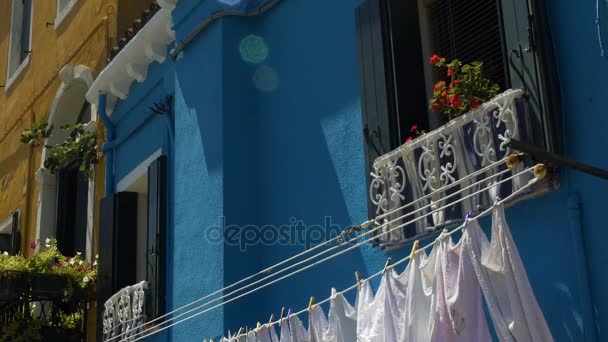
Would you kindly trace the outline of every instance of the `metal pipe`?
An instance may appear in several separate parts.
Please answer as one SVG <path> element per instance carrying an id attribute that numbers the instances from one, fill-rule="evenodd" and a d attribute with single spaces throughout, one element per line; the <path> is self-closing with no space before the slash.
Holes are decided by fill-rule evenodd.
<path id="1" fill-rule="evenodd" d="M 600 169 L 593 166 L 576 161 L 568 159 L 560 155 L 547 151 L 536 146 L 524 143 L 514 139 L 509 139 L 506 143 L 507 146 L 521 152 L 529 154 L 548 162 L 554 162 L 575 170 L 597 177 L 608 180 L 608 171 L 606 170 Z"/>
<path id="2" fill-rule="evenodd" d="M 106 196 L 110 195 L 114 193 L 114 148 L 105 149 L 105 145 L 111 145 L 115 137 L 115 131 L 114 126 L 106 113 L 106 99 L 107 97 L 105 93 L 100 93 L 98 100 L 98 115 L 106 129 L 106 143 L 103 148 L 104 153 L 106 158 L 105 173 L 105 194 Z"/>

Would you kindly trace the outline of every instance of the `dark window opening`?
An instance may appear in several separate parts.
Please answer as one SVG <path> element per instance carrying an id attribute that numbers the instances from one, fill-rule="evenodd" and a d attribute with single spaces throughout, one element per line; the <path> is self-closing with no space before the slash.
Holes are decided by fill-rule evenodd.
<path id="1" fill-rule="evenodd" d="M 73 163 L 57 171 L 58 200 L 57 198 L 57 232 L 58 248 L 64 255 L 73 256 L 77 252 L 86 253 L 87 214 L 88 208 L 88 177 L 78 170 L 78 163 Z"/>

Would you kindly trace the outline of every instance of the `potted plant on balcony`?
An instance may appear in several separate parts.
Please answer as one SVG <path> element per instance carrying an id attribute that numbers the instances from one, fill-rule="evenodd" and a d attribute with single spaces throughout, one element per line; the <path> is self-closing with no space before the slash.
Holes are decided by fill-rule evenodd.
<path id="1" fill-rule="evenodd" d="M 27 292 L 29 288 L 25 271 L 26 271 L 26 260 L 21 256 L 9 256 L 7 252 L 3 252 L 0 256 L 0 302 L 4 302 L 22 294 Z"/>

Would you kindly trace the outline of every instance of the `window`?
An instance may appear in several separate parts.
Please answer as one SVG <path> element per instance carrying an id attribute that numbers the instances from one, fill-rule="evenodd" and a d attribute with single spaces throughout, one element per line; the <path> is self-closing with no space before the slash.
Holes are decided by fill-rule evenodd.
<path id="1" fill-rule="evenodd" d="M 32 0 L 12 0 L 12 10 L 10 32 L 10 44 L 8 58 L 7 83 L 5 89 L 9 88 L 25 67 L 29 62 L 29 56 L 31 52 L 31 40 L 32 18 L 33 7 L 32 6 Z"/>
<path id="2" fill-rule="evenodd" d="M 69 14 L 72 9 L 76 4 L 79 0 L 57 0 L 57 13 L 54 25 L 55 29 L 57 29 L 63 22 Z"/>
<path id="3" fill-rule="evenodd" d="M 19 253 L 19 211 L 15 211 L 8 217 L 2 221 L 0 221 L 0 252 L 7 252 L 12 255 L 15 255 Z"/>
<path id="4" fill-rule="evenodd" d="M 78 251 L 88 256 L 87 246 L 89 183 L 89 178 L 79 170 L 79 164 L 75 162 L 66 165 L 57 171 L 57 212 L 56 235 L 59 250 L 65 255 L 74 256 Z M 76 123 L 87 123 L 91 120 L 90 106 L 88 102 L 84 101 L 79 112 Z"/>
<path id="5" fill-rule="evenodd" d="M 99 244 L 100 256 L 99 266 L 100 282 L 98 286 L 98 305 L 101 309 L 105 301 L 123 287 L 146 280 L 148 284 L 145 303 L 147 320 L 151 320 L 165 312 L 165 247 L 167 199 L 166 168 L 166 156 L 154 155 L 126 177 L 128 185 L 123 186 L 119 183 L 117 188 L 125 190 L 102 199 L 100 213 L 100 240 Z"/>
<path id="6" fill-rule="evenodd" d="M 428 131 L 445 123 L 445 119 L 427 109 L 432 87 L 439 77 L 428 63 L 430 55 L 437 53 L 449 59 L 457 58 L 466 62 L 478 60 L 484 62 L 486 75 L 500 85 L 502 89 L 515 88 L 524 89 L 526 96 L 526 108 L 529 118 L 528 136 L 536 137 L 535 144 L 554 151 L 559 151 L 560 147 L 552 132 L 557 132 L 559 119 L 559 101 L 549 33 L 545 26 L 543 1 L 513 0 L 421 0 L 413 1 L 391 0 L 367 0 L 355 11 L 359 43 L 359 56 L 361 71 L 363 124 L 368 182 L 372 163 L 377 157 L 390 151 L 401 145 L 410 134 L 408 128 L 415 124 Z"/>

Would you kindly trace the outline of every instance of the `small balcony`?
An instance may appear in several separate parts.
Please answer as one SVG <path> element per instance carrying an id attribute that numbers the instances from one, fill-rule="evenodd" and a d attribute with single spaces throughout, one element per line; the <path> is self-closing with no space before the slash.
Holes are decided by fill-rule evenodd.
<path id="1" fill-rule="evenodd" d="M 2 271 L 0 275 L 0 340 L 5 341 L 17 340 L 40 341 L 58 341 L 67 342 L 84 341 L 86 336 L 87 304 L 90 298 L 89 292 L 77 287 L 72 286 L 67 276 L 20 271 Z"/>
<path id="2" fill-rule="evenodd" d="M 381 230 L 376 233 L 378 237 L 375 244 L 383 248 L 395 247 L 422 237 L 444 227 L 461 223 L 468 212 L 476 212 L 488 207 L 498 198 L 504 198 L 531 180 L 532 175 L 512 176 L 534 163 L 528 156 L 522 156 L 522 162 L 514 170 L 509 170 L 502 161 L 514 152 L 506 145 L 509 138 L 524 142 L 535 143 L 531 120 L 526 111 L 526 100 L 521 90 L 507 90 L 480 106 L 436 129 L 402 145 L 396 149 L 376 159 L 372 168 L 369 195 L 375 211 L 376 225 L 384 224 Z M 558 186 L 554 178 L 535 185 L 524 197 L 535 195 Z M 420 216 L 427 216 L 411 224 L 407 223 Z M 458 201 L 454 206 L 449 204 Z M 393 229 L 400 226 L 404 229 Z"/>

